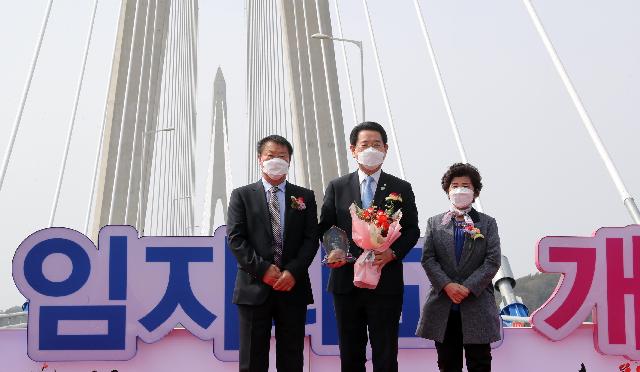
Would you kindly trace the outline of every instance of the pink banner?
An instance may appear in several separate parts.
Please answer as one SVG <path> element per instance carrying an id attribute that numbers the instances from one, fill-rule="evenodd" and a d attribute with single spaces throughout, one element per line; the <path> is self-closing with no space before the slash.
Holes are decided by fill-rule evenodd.
<path id="1" fill-rule="evenodd" d="M 599 372 L 618 371 L 621 364 L 630 363 L 633 371 L 637 365 L 622 358 L 600 354 L 593 348 L 593 324 L 584 324 L 561 341 L 551 341 L 530 328 L 504 328 L 505 339 L 501 346 L 493 350 L 493 371 L 502 371 L 536 372 L 545 371 L 579 371 L 581 362 L 585 364 L 586 370 Z M 238 371 L 237 362 L 223 362 L 216 359 L 212 353 L 212 341 L 202 341 L 183 329 L 176 329 L 166 337 L 153 344 L 146 344 L 138 339 L 138 353 L 131 361 L 79 362 L 48 362 L 44 372 L 110 372 L 114 370 L 121 372 L 145 371 L 164 372 L 187 371 L 191 372 L 230 371 Z M 27 355 L 27 343 L 26 330 L 0 330 L 0 347 L 2 359 L 2 371 L 21 372 L 41 371 L 44 363 L 31 361 Z M 436 369 L 436 349 L 400 349 L 399 354 L 399 371 L 424 371 Z M 310 371 L 339 371 L 339 358 L 335 356 L 320 356 L 313 353 L 309 347 L 310 341 L 308 336 L 305 342 L 305 366 Z M 271 360 L 271 371 L 275 371 L 275 360 Z M 275 358 L 273 342 L 271 359 Z M 371 371 L 370 361 L 367 365 L 367 371 Z"/>

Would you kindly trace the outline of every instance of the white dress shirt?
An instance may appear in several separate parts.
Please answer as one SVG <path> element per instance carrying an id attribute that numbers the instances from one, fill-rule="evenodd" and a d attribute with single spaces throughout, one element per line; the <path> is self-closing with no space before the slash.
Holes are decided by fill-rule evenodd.
<path id="1" fill-rule="evenodd" d="M 358 174 L 360 187 L 361 201 L 364 194 L 364 190 L 366 183 L 366 178 L 369 176 L 360 169 L 358 169 Z M 379 169 L 379 170 L 372 174 L 370 175 L 373 179 L 372 186 L 371 184 L 372 190 L 372 195 L 375 195 L 378 183 L 381 173 L 382 169 Z"/>

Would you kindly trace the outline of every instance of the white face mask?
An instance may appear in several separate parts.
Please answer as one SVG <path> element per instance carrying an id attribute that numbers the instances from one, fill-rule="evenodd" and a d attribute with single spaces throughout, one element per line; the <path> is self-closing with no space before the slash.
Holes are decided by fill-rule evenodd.
<path id="1" fill-rule="evenodd" d="M 273 159 L 262 161 L 262 171 L 267 174 L 270 178 L 274 179 L 278 179 L 287 174 L 289 169 L 289 164 L 287 161 L 280 158 L 273 158 Z"/>
<path id="2" fill-rule="evenodd" d="M 474 197 L 474 193 L 471 189 L 464 187 L 453 188 L 449 193 L 449 198 L 451 202 L 456 208 L 461 209 L 465 209 L 469 207 L 473 203 Z"/>
<path id="3" fill-rule="evenodd" d="M 365 150 L 358 153 L 357 158 L 358 163 L 362 165 L 368 169 L 374 169 L 382 164 L 384 160 L 386 154 L 372 147 L 370 147 Z"/>

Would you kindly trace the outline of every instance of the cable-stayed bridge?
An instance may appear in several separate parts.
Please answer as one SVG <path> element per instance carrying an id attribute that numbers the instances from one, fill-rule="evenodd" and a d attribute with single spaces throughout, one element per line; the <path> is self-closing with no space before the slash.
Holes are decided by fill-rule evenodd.
<path id="1" fill-rule="evenodd" d="M 211 130 L 212 164 L 206 186 L 210 200 L 205 206 L 203 216 L 195 216 L 195 169 L 194 165 L 196 101 L 197 55 L 198 2 L 194 1 L 126 0 L 121 3 L 110 81 L 94 174 L 88 203 L 85 232 L 94 238 L 100 226 L 107 224 L 130 224 L 146 235 L 188 235 L 198 231 L 211 234 L 213 209 L 216 203 L 226 204 L 225 198 L 232 186 L 230 174 L 233 160 L 228 156 L 228 121 L 223 89 L 214 88 L 214 116 Z M 295 149 L 293 177 L 296 183 L 313 188 L 320 200 L 326 182 L 348 171 L 344 123 L 336 66 L 337 62 L 333 43 L 327 39 L 314 39 L 311 35 L 320 34 L 344 38 L 339 28 L 333 30 L 330 18 L 340 19 L 340 4 L 336 1 L 246 1 L 247 63 L 247 98 L 249 179 L 257 179 L 259 172 L 252 151 L 256 140 L 269 133 L 280 133 L 292 139 Z M 531 3 L 524 0 L 524 6 L 596 148 L 602 157 L 622 200 L 637 222 L 638 214 L 633 201 L 599 137 L 589 116 Z M 38 58 L 56 2 L 47 1 L 31 64 L 0 171 L 0 191 L 11 163 L 13 143 L 20 134 L 20 125 L 38 62 Z M 460 157 L 467 160 L 463 136 L 458 127 L 426 22 L 419 2 L 414 0 L 415 15 L 424 39 Z M 376 30 L 367 0 L 362 4 L 375 57 L 365 62 L 374 66 L 383 92 L 386 117 L 400 173 L 404 176 L 405 172 L 390 104 L 376 40 Z M 48 224 L 54 226 L 70 143 L 74 131 L 75 105 L 68 125 L 67 140 L 60 150 L 59 176 Z M 84 58 L 91 45 L 97 0 L 89 17 Z M 355 114 L 360 111 L 357 98 L 351 92 L 348 98 Z M 84 62 L 77 83 L 78 98 L 82 94 Z M 223 74 L 215 80 L 220 88 Z M 378 84 L 369 83 L 370 89 L 377 89 Z M 363 111 L 358 118 L 367 118 Z M 352 85 L 351 76 L 345 83 Z"/>

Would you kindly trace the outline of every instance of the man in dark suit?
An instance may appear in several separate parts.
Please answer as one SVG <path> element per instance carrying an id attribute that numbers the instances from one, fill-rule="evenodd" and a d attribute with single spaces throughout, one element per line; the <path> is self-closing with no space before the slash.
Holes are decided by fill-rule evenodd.
<path id="1" fill-rule="evenodd" d="M 322 207 L 319 228 L 320 236 L 335 224 L 349 235 L 351 253 L 357 258 L 363 251 L 351 239 L 352 227 L 349 207 L 353 202 L 364 208 L 373 205 L 384 208 L 386 198 L 392 193 L 398 193 L 402 201 L 396 204 L 396 210 L 401 207 L 403 215 L 400 222 L 402 235 L 391 246 L 389 250 L 376 254 L 374 264 L 380 268 L 381 276 L 377 286 L 374 290 L 358 288 L 353 285 L 354 275 L 354 264 L 343 261 L 329 265 L 332 268 L 327 289 L 333 294 L 335 312 L 338 328 L 342 372 L 365 372 L 367 333 L 367 327 L 372 350 L 374 371 L 397 372 L 398 331 L 403 299 L 404 288 L 402 259 L 414 246 L 419 238 L 418 215 L 411 184 L 380 170 L 388 149 L 386 132 L 380 124 L 366 121 L 354 127 L 350 135 L 350 149 L 359 166 L 357 171 L 334 180 L 327 186 Z"/>
<path id="2" fill-rule="evenodd" d="M 257 145 L 258 157 L 263 177 L 255 183 L 233 190 L 229 201 L 227 230 L 228 244 L 238 262 L 238 271 L 232 300 L 238 307 L 240 330 L 240 371 L 268 371 L 269 351 L 272 322 L 275 322 L 276 346 L 276 365 L 278 371 L 303 371 L 304 334 L 307 305 L 313 303 L 308 269 L 318 249 L 317 230 L 317 212 L 314 192 L 285 181 L 293 151 L 291 144 L 284 137 L 273 135 L 261 140 Z"/>

